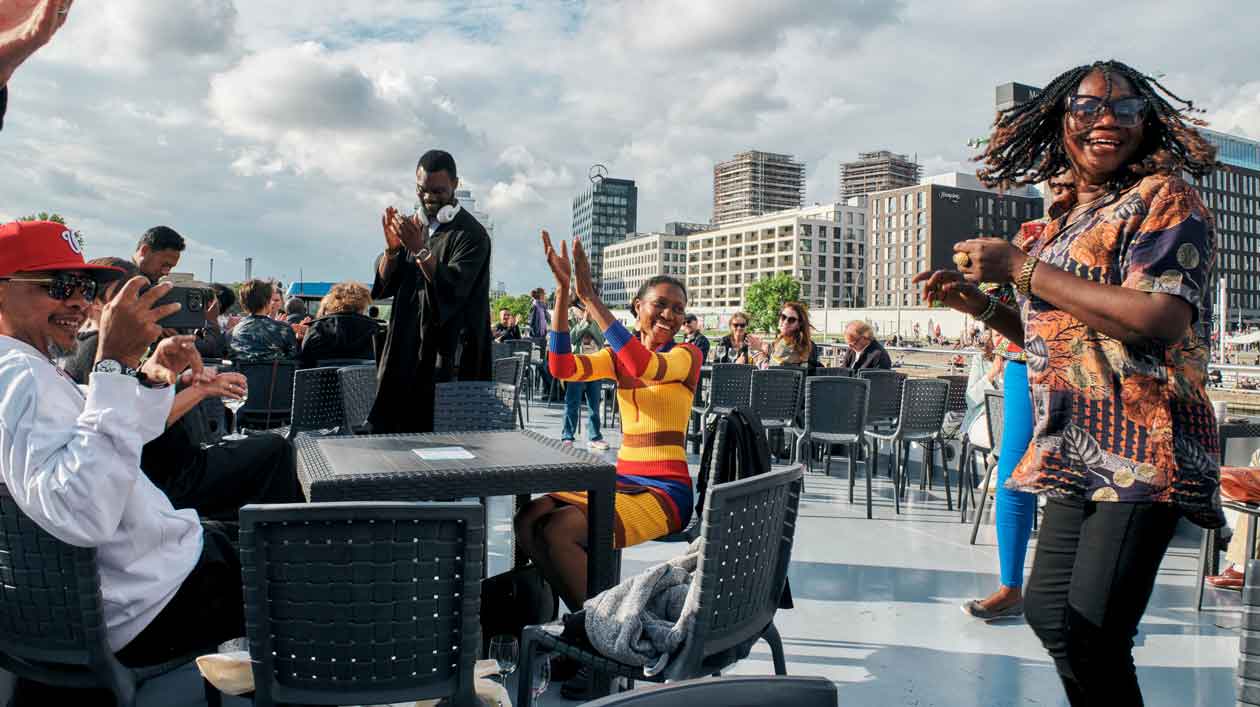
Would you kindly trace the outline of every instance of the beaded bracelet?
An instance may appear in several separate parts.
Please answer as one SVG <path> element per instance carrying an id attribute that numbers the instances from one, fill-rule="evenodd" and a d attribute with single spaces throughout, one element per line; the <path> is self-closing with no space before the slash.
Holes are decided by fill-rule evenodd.
<path id="1" fill-rule="evenodd" d="M 977 321 L 986 323 L 996 315 L 999 303 L 998 298 L 991 295 L 987 295 L 988 301 L 985 310 L 980 314 L 975 317 Z"/>

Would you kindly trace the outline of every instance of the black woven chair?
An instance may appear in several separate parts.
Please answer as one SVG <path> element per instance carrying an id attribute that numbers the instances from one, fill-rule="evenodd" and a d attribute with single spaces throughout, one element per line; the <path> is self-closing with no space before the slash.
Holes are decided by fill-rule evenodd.
<path id="1" fill-rule="evenodd" d="M 762 370 L 758 370 L 753 373 L 750 401 L 752 411 L 759 419 L 768 436 L 775 430 L 795 436 L 799 436 L 799 430 L 796 426 L 803 393 L 804 370 L 796 367 L 779 367 Z"/>
<path id="2" fill-rule="evenodd" d="M 285 436 L 292 440 L 298 433 L 333 431 L 339 432 L 346 419 L 337 367 L 324 367 L 300 370 L 295 373 L 291 421 Z"/>
<path id="3" fill-rule="evenodd" d="M 894 505 L 896 513 L 900 513 L 900 502 L 907 489 L 910 443 L 918 443 L 924 447 L 924 457 L 923 474 L 930 477 L 935 463 L 933 451 L 941 442 L 941 429 L 947 405 L 948 383 L 937 379 L 909 379 L 903 383 L 900 410 L 895 427 L 889 431 L 866 431 L 866 437 L 876 442 L 889 440 L 893 445 L 892 475 L 894 480 Z M 949 484 L 948 467 L 944 466 L 945 484 L 948 510 L 953 510 L 952 495 Z M 877 464 L 877 457 L 872 457 L 871 464 Z"/>
<path id="4" fill-rule="evenodd" d="M 620 426 L 620 419 L 619 408 L 617 400 L 617 383 L 613 380 L 602 380 L 598 382 L 601 386 L 601 393 L 604 411 L 602 424 L 606 428 L 610 429 L 616 426 Z"/>
<path id="5" fill-rule="evenodd" d="M 849 503 L 853 502 L 856 466 L 855 450 L 863 447 L 869 381 L 850 377 L 817 376 L 807 379 L 805 386 L 805 403 L 804 426 L 798 441 L 797 460 L 806 459 L 807 468 L 812 472 L 813 446 L 821 443 L 825 448 L 825 473 L 829 474 L 833 445 L 842 444 L 846 446 L 849 482 Z M 866 471 L 867 517 L 872 518 L 872 499 L 870 467 L 869 462 L 864 465 Z"/>
<path id="6" fill-rule="evenodd" d="M 459 381 L 436 384 L 434 415 L 434 432 L 505 430 L 516 429 L 517 414 L 515 392 L 512 386 L 488 381 Z"/>
<path id="7" fill-rule="evenodd" d="M 694 442 L 705 443 L 704 435 L 710 417 L 714 415 L 726 414 L 735 408 L 749 405 L 752 386 L 752 376 L 757 367 L 747 364 L 713 364 L 710 376 L 709 397 L 702 407 L 693 407 L 692 412 L 699 428 L 688 439 Z"/>
<path id="8" fill-rule="evenodd" d="M 4 485 L 0 485 L 0 667 L 19 677 L 54 686 L 74 688 L 103 688 L 111 691 L 119 707 L 135 706 L 137 689 L 142 682 L 177 669 L 191 662 L 198 655 L 217 651 L 217 646 L 207 646 L 202 650 L 158 665 L 139 667 L 122 666 L 108 646 L 100 582 L 94 549 L 76 547 L 63 543 L 42 529 L 21 511 Z M 206 702 L 216 707 L 221 703 L 219 693 L 206 682 Z"/>
<path id="9" fill-rule="evenodd" d="M 344 418 L 342 429 L 345 434 L 364 434 L 370 431 L 368 418 L 375 401 L 377 390 L 377 369 L 375 365 L 345 366 L 337 371 L 337 375 Z"/>
<path id="10" fill-rule="evenodd" d="M 241 373 L 247 379 L 249 394 L 245 404 L 237 413 L 237 428 L 247 427 L 258 429 L 269 429 L 289 424 L 293 402 L 294 384 L 297 361 L 285 360 L 272 362 L 238 364 L 226 369 Z"/>
<path id="11" fill-rule="evenodd" d="M 724 707 L 764 707 L 768 705 L 791 705 L 795 707 L 839 707 L 838 694 L 835 683 L 824 677 L 776 676 L 723 676 L 685 681 L 664 687 L 650 687 L 623 693 L 586 703 L 586 707 L 697 707 L 703 705 L 720 705 Z"/>
<path id="12" fill-rule="evenodd" d="M 316 367 L 334 367 L 361 366 L 366 365 L 376 367 L 376 359 L 337 358 L 334 359 L 321 359 L 316 361 Z"/>
<path id="13" fill-rule="evenodd" d="M 255 685 L 255 704 L 269 706 L 279 702 L 338 705 L 391 703 L 448 696 L 452 705 L 476 705 L 473 672 L 480 640 L 480 586 L 484 542 L 483 508 L 476 503 L 399 503 L 349 502 L 248 506 L 240 510 L 240 539 L 247 631 Z"/>
<path id="14" fill-rule="evenodd" d="M 990 451 L 1000 451 L 1004 424 L 1004 397 L 1002 393 L 990 391 L 985 393 L 985 401 L 987 421 L 991 444 Z M 996 471 L 997 463 L 990 464 L 986 463 L 985 474 L 982 491 L 979 499 L 976 503 L 975 517 L 969 543 L 975 545 L 979 527 L 988 499 L 988 492 L 993 475 Z M 968 460 L 969 469 L 974 468 L 974 452 L 971 452 L 973 459 Z"/>
<path id="15" fill-rule="evenodd" d="M 1203 597 L 1206 577 L 1219 574 L 1219 554 L 1217 550 L 1218 530 L 1204 530 L 1200 548 L 1196 594 L 1196 611 L 1202 611 Z M 1217 463 L 1225 464 L 1228 441 L 1232 439 L 1251 439 L 1260 438 L 1260 424 L 1250 423 L 1227 423 L 1221 424 L 1218 420 L 1218 434 L 1220 454 Z M 1260 521 L 1260 505 L 1245 503 L 1223 499 L 1223 506 L 1228 509 L 1250 517 L 1250 533 L 1245 556 L 1248 561 L 1248 584 L 1254 575 L 1250 574 L 1251 561 L 1254 556 L 1254 545 Z"/>
<path id="16" fill-rule="evenodd" d="M 852 369 L 841 367 L 819 367 L 814 370 L 812 375 L 818 377 L 852 377 L 853 373 Z"/>
<path id="17" fill-rule="evenodd" d="M 516 415 L 520 428 L 524 429 L 526 422 L 521 404 L 521 398 L 522 384 L 527 368 L 523 357 L 509 355 L 505 358 L 496 359 L 494 363 L 493 378 L 495 383 L 512 386 L 514 395 L 514 406 L 516 410 Z"/>
<path id="18" fill-rule="evenodd" d="M 879 431 L 886 431 L 895 426 L 897 417 L 900 411 L 901 389 L 906 377 L 903 373 L 877 369 L 863 369 L 856 372 L 856 377 L 870 381 L 866 422 L 868 430 Z M 880 449 L 878 442 L 873 447 L 874 457 L 871 462 L 877 462 Z"/>
<path id="19" fill-rule="evenodd" d="M 508 357 L 513 355 L 511 346 L 505 341 L 501 342 L 492 342 L 492 355 L 494 360 L 497 360 Z"/>
<path id="20" fill-rule="evenodd" d="M 989 446 L 979 444 L 969 436 L 968 430 L 961 429 L 961 442 L 958 466 L 959 477 L 958 482 L 958 490 L 960 522 L 966 523 L 968 519 L 968 506 L 976 504 L 975 487 L 979 481 L 975 469 L 975 459 L 977 452 L 985 457 L 997 447 L 990 442 Z M 999 409 L 1002 403 L 1001 394 L 994 391 L 986 391 L 986 398 L 983 404 L 987 430 L 991 433 L 992 429 L 989 420 L 989 410 L 987 396 L 993 394 L 999 396 L 996 405 Z M 1001 409 L 995 414 L 1002 415 Z"/>
<path id="21" fill-rule="evenodd" d="M 591 667 L 594 671 L 654 682 L 675 681 L 711 675 L 738 661 L 762 637 L 770 644 L 776 675 L 786 675 L 786 663 L 781 640 L 773 620 L 781 599 L 789 565 L 803 477 L 802 467 L 795 466 L 709 488 L 701 529 L 700 559 L 693 581 L 700 588 L 696 616 L 679 653 L 671 658 L 664 672 L 648 678 L 640 667 L 617 662 L 568 642 L 537 625 L 523 630 L 519 675 L 530 676 L 536 651 L 560 654 Z M 529 678 L 518 681 L 517 707 L 532 705 L 532 691 Z"/>

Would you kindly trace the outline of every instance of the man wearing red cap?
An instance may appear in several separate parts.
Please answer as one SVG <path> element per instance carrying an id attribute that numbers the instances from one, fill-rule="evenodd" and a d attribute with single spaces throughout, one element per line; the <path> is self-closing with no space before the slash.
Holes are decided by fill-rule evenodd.
<path id="1" fill-rule="evenodd" d="M 175 511 L 167 497 L 146 478 L 139 465 L 142 445 L 162 433 L 178 379 L 203 380 L 200 358 L 189 335 L 164 339 L 144 363 L 141 358 L 160 334 L 159 319 L 178 310 L 179 304 L 153 306 L 172 286 L 162 283 L 141 294 L 145 278 L 131 278 L 102 310 L 98 359 L 88 385 L 82 390 L 51 363 L 55 350 L 73 350 L 76 335 L 101 284 L 120 275 L 116 268 L 86 264 L 71 230 L 52 222 L 21 222 L 0 225 L 0 479 L 19 508 L 44 530 L 70 545 L 96 548 L 109 645 L 124 663 L 153 664 L 200 646 L 242 635 L 243 623 L 239 561 L 230 536 L 221 528 L 202 524 L 194 510 Z M 19 705 L 40 689 L 32 683 L 19 683 Z"/>

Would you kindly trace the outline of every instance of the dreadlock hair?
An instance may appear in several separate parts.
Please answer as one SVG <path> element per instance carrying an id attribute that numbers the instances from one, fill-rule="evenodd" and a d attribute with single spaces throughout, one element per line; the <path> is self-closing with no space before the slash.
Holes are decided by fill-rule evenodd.
<path id="1" fill-rule="evenodd" d="M 1199 178 L 1216 168 L 1216 150 L 1193 126 L 1206 126 L 1206 122 L 1189 114 L 1203 111 L 1170 91 L 1156 79 L 1113 59 L 1076 67 L 1058 76 L 1035 98 L 998 113 L 985 150 L 976 159 L 984 165 L 976 174 L 987 187 L 1003 189 L 1042 182 L 1071 167 L 1062 139 L 1067 102 L 1085 78 L 1095 71 L 1101 71 L 1108 87 L 1104 100 L 1110 100 L 1115 76 L 1126 78 L 1136 94 L 1147 101 L 1143 140 L 1132 163 L 1115 175 L 1110 189 L 1120 189 L 1149 174 L 1172 174 L 1184 170 Z M 1182 106 L 1175 109 L 1170 100 Z"/>

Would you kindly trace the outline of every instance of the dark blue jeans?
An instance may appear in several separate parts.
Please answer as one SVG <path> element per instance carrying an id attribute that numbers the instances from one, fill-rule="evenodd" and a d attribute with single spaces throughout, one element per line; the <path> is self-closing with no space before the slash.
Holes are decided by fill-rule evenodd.
<path id="1" fill-rule="evenodd" d="M 566 383 L 565 398 L 565 410 L 562 434 L 562 439 L 573 441 L 577 427 L 581 404 L 584 397 L 589 408 L 587 433 L 589 441 L 597 441 L 602 439 L 600 420 L 601 383 L 597 381 Z"/>

